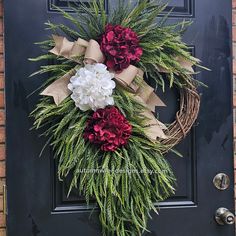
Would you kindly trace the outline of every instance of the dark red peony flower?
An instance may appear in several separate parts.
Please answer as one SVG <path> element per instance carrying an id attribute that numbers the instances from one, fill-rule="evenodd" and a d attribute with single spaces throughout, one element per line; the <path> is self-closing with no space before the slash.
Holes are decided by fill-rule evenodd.
<path id="1" fill-rule="evenodd" d="M 115 151 L 117 148 L 126 144 L 131 134 L 132 127 L 126 119 L 115 106 L 111 106 L 104 109 L 99 109 L 93 113 L 92 117 L 88 121 L 87 126 L 85 130 L 84 135 L 85 140 L 89 140 L 92 143 L 99 145 L 103 151 Z"/>
<path id="2" fill-rule="evenodd" d="M 108 68 L 113 70 L 117 72 L 120 72 L 128 67 L 129 65 L 139 61 L 142 55 L 143 51 L 139 44 L 139 40 L 137 34 L 129 28 L 125 28 L 119 25 L 114 25 L 108 24 L 105 29 L 105 33 L 100 37 L 100 44 L 101 50 L 104 54 L 106 58 L 106 64 Z"/>

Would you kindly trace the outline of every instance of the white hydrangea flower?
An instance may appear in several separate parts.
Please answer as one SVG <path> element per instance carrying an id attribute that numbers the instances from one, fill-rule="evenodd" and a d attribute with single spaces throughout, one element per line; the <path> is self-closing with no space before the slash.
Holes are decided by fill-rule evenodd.
<path id="1" fill-rule="evenodd" d="M 86 111 L 90 109 L 95 111 L 100 108 L 104 108 L 108 105 L 114 105 L 114 100 L 112 96 L 112 92 L 116 85 L 112 79 L 114 78 L 114 74 L 110 73 L 107 68 L 104 64 L 97 63 L 92 65 L 87 65 L 84 67 L 79 69 L 75 75 L 71 77 L 70 82 L 68 85 L 68 89 L 72 91 L 71 97 L 74 101 L 77 108 L 78 106 L 82 111 Z"/>

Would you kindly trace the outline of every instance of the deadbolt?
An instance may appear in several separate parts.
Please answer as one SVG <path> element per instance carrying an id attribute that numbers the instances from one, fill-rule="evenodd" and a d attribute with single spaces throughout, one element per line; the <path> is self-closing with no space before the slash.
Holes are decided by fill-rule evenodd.
<path id="1" fill-rule="evenodd" d="M 229 225 L 234 224 L 235 221 L 235 217 L 233 213 L 231 213 L 228 209 L 224 208 L 220 208 L 216 211 L 215 216 L 215 218 L 216 222 L 220 225 Z"/>
<path id="2" fill-rule="evenodd" d="M 229 179 L 228 175 L 227 175 L 223 173 L 220 173 L 216 175 L 213 180 L 214 185 L 217 189 L 221 190 L 225 190 L 229 187 L 230 183 L 230 179 Z"/>

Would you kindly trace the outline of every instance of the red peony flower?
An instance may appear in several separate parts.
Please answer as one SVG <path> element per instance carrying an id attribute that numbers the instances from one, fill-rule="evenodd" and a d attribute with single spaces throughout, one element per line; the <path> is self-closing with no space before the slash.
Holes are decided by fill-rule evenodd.
<path id="1" fill-rule="evenodd" d="M 129 65 L 139 61 L 142 55 L 143 51 L 139 44 L 139 40 L 137 34 L 129 28 L 125 28 L 119 25 L 114 26 L 110 24 L 108 24 L 105 29 L 105 33 L 101 36 L 100 40 L 100 44 L 101 50 L 104 54 L 106 58 L 106 64 L 108 68 L 113 70 L 117 72 L 120 72 L 128 67 Z"/>
<path id="2" fill-rule="evenodd" d="M 131 134 L 132 127 L 126 119 L 115 106 L 111 106 L 104 109 L 99 109 L 93 113 L 92 117 L 88 121 L 87 126 L 85 130 L 84 135 L 85 140 L 89 140 L 92 143 L 99 145 L 103 151 L 115 151 L 119 147 L 127 144 L 127 142 Z"/>

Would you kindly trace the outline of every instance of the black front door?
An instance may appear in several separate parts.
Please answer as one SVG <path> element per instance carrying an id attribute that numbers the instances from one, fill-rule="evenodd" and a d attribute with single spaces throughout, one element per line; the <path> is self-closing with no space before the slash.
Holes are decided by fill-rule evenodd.
<path id="1" fill-rule="evenodd" d="M 169 18 L 170 21 L 193 20 L 193 23 L 184 36 L 184 41 L 190 46 L 194 55 L 202 60 L 203 64 L 212 70 L 197 75 L 197 79 L 207 84 L 208 88 L 201 88 L 202 98 L 200 114 L 196 124 L 189 135 L 177 148 L 185 158 L 179 158 L 172 154 L 168 156 L 178 180 L 178 188 L 175 196 L 160 204 L 160 216 L 153 215 L 149 228 L 152 232 L 146 235 L 171 236 L 234 236 L 234 226 L 230 225 L 220 226 L 214 220 L 215 211 L 220 207 L 225 207 L 234 213 L 233 194 L 233 160 L 232 129 L 232 103 L 231 86 L 232 82 L 231 69 L 231 0 L 170 0 L 169 9 L 174 8 Z M 91 236 L 102 235 L 96 211 L 90 218 L 91 209 L 87 207 L 84 200 L 72 193 L 70 197 L 66 197 L 66 183 L 58 183 L 55 166 L 50 148 L 45 151 L 42 158 L 38 157 L 45 140 L 38 137 L 38 133 L 30 130 L 33 121 L 27 117 L 33 109 L 38 98 L 36 95 L 29 98 L 26 97 L 41 84 L 40 79 L 29 79 L 28 75 L 37 70 L 39 65 L 35 63 L 30 63 L 27 59 L 40 54 L 40 49 L 33 43 L 45 39 L 51 33 L 44 30 L 44 23 L 48 21 L 66 23 L 60 14 L 54 9 L 53 4 L 68 11 L 68 0 L 8 0 L 4 2 L 5 28 L 6 90 L 7 116 L 7 175 L 8 197 L 8 211 L 7 224 L 8 236 Z M 229 188 L 224 191 L 217 190 L 213 184 L 214 175 L 221 172 L 225 173 L 230 177 L 231 183 Z M 168 121 L 171 107 L 175 110 L 174 103 L 168 93 L 161 96 L 168 107 L 159 111 L 162 120 Z M 108 12 L 119 1 L 115 0 L 105 0 L 105 6 Z"/>

